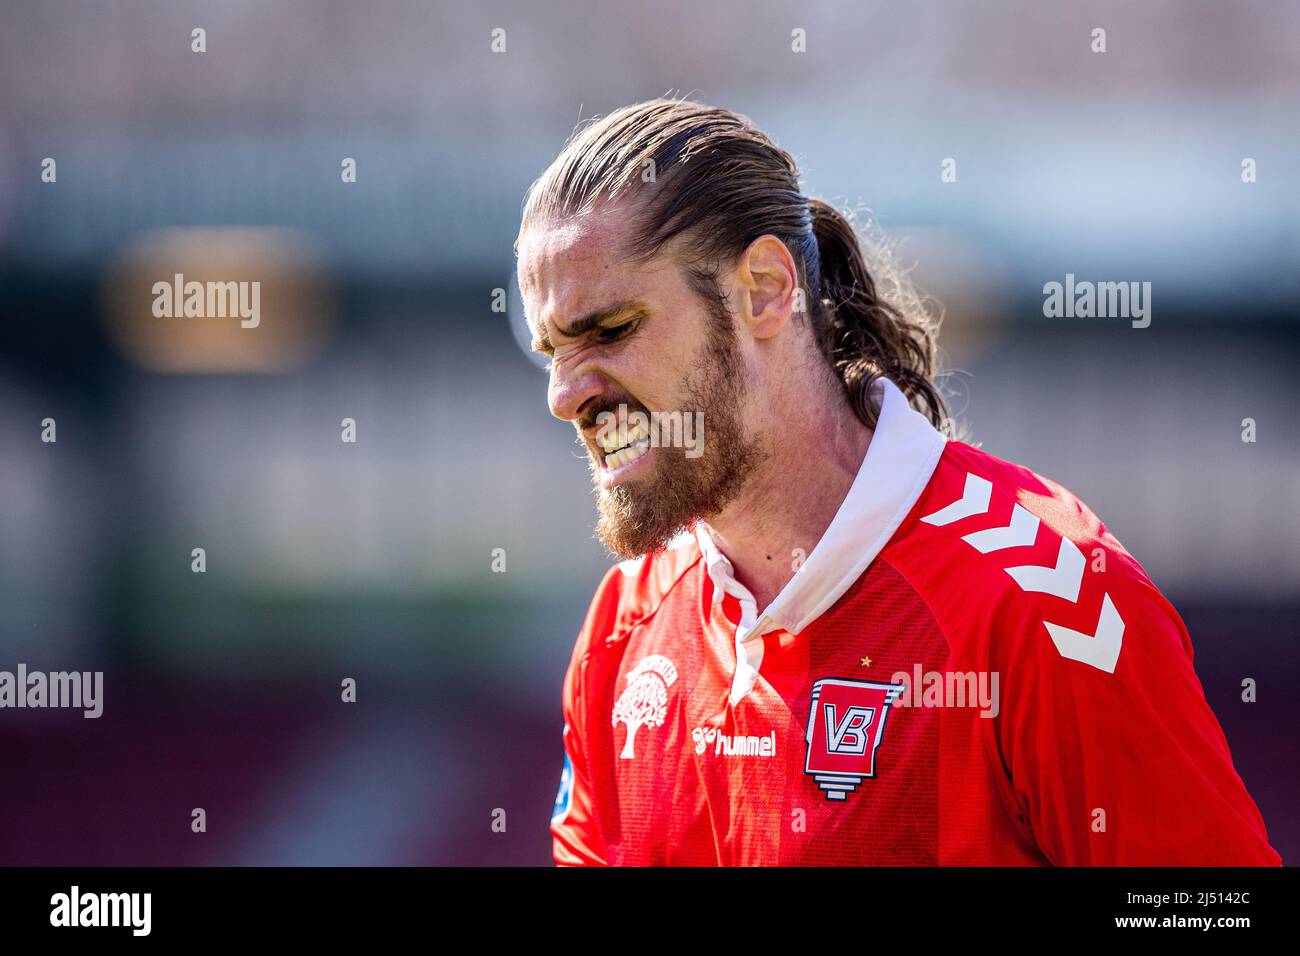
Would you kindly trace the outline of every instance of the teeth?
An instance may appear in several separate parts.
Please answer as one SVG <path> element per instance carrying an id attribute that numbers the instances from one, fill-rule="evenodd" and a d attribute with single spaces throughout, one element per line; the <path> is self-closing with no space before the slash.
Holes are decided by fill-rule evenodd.
<path id="1" fill-rule="evenodd" d="M 607 470 L 612 471 L 617 470 L 643 456 L 649 449 L 649 438 L 642 437 L 629 446 L 607 455 L 605 459 L 605 466 Z"/>
<path id="2" fill-rule="evenodd" d="M 597 436 L 597 442 L 607 455 L 641 440 L 648 440 L 648 434 L 645 428 L 641 423 L 637 423 L 634 427 L 620 431 L 614 427 Z"/>

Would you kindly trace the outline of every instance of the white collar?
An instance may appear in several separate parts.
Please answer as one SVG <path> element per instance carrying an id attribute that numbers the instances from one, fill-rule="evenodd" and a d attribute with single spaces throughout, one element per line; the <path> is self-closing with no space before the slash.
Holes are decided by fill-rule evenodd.
<path id="1" fill-rule="evenodd" d="M 907 399 L 893 382 L 881 377 L 873 390 L 881 393 L 879 418 L 866 455 L 844 501 L 820 541 L 761 617 L 755 614 L 753 594 L 733 578 L 733 565 L 715 544 L 704 521 L 697 522 L 696 537 L 715 588 L 714 601 L 720 601 L 724 592 L 736 596 L 742 605 L 742 622 L 736 640 L 749 642 L 778 627 L 796 635 L 827 610 L 854 584 L 891 538 L 932 477 L 947 440 L 921 413 L 911 408 Z"/>

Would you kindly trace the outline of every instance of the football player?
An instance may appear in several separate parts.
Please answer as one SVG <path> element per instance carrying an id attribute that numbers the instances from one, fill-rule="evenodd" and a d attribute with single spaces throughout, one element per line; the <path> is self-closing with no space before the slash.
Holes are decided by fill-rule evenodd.
<path id="1" fill-rule="evenodd" d="M 936 383 L 934 328 L 924 315 L 879 295 L 853 227 L 834 207 L 802 194 L 794 159 L 743 116 L 687 101 L 657 100 L 621 109 L 580 129 L 527 194 L 517 246 L 519 284 L 535 349 L 548 356 L 550 412 L 575 424 L 598 493 L 598 537 L 620 560 L 599 585 L 574 648 L 563 688 L 565 766 L 552 824 L 554 857 L 561 864 L 1275 865 L 1280 862 L 1194 673 L 1189 635 L 1178 614 L 1107 527 L 1064 486 L 946 435 L 944 398 Z M 699 447 L 684 439 L 696 415 L 704 427 Z"/>

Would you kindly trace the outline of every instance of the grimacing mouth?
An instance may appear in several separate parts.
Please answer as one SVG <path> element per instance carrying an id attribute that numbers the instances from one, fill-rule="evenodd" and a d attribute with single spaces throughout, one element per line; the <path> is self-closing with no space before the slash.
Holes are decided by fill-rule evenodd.
<path id="1" fill-rule="evenodd" d="M 632 423 L 624 421 L 609 424 L 599 428 L 589 440 L 597 461 L 602 469 L 614 471 L 644 456 L 651 447 L 650 435 L 645 425 L 639 421 Z"/>

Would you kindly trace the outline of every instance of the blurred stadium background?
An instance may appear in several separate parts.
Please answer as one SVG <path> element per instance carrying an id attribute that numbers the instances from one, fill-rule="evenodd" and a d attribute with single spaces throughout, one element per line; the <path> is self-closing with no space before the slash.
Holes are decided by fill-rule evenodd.
<path id="1" fill-rule="evenodd" d="M 559 683 L 587 602 L 608 561 L 593 538 L 589 481 L 569 426 L 548 416 L 545 377 L 522 352 L 491 294 L 511 281 L 519 201 L 580 118 L 671 91 L 746 112 L 799 158 L 809 194 L 871 209 L 922 287 L 945 305 L 948 363 L 959 371 L 957 409 L 979 443 L 1065 483 L 1093 507 L 1183 613 L 1195 640 L 1197 671 L 1285 862 L 1300 854 L 1296 737 L 1300 444 L 1295 419 L 1300 320 L 1300 7 L 1290 3 L 994 4 L 665 3 L 238 3 L 4 3 L 0 62 L 0 668 L 104 670 L 105 714 L 0 710 L 0 864 L 548 864 L 547 822 L 561 764 Z M 138 290 L 182 265 L 190 279 L 236 267 L 271 288 L 259 330 L 169 335 Z M 1043 318 L 1042 285 L 1065 277 L 1152 283 L 1153 324 Z M 358 703 L 339 703 L 339 680 L 357 678 Z M 1259 681 L 1259 703 L 1240 703 L 1242 678 Z M 359 443 L 339 442 L 342 418 L 357 419 Z M 190 833 L 192 807 L 207 809 L 208 833 Z M 938 181 L 942 158 L 958 160 L 957 183 Z M 190 573 L 193 547 L 207 549 L 208 573 Z M 38 441 L 44 417 L 57 419 L 57 444 Z M 808 54 L 789 52 L 793 28 L 807 30 Z M 1107 29 L 1107 53 L 1089 51 L 1092 28 Z M 207 30 L 207 53 L 190 52 L 191 28 Z M 1258 161 L 1258 183 L 1241 183 L 1242 158 Z M 342 158 L 357 159 L 357 183 L 340 182 Z M 39 181 L 44 157 L 57 159 L 57 183 Z M 507 573 L 491 573 L 492 548 L 505 548 Z M 494 27 L 506 29 L 506 53 L 489 52 Z M 506 833 L 490 829 L 494 808 L 508 811 Z M 1246 417 L 1257 421 L 1258 442 L 1240 440 Z"/>

